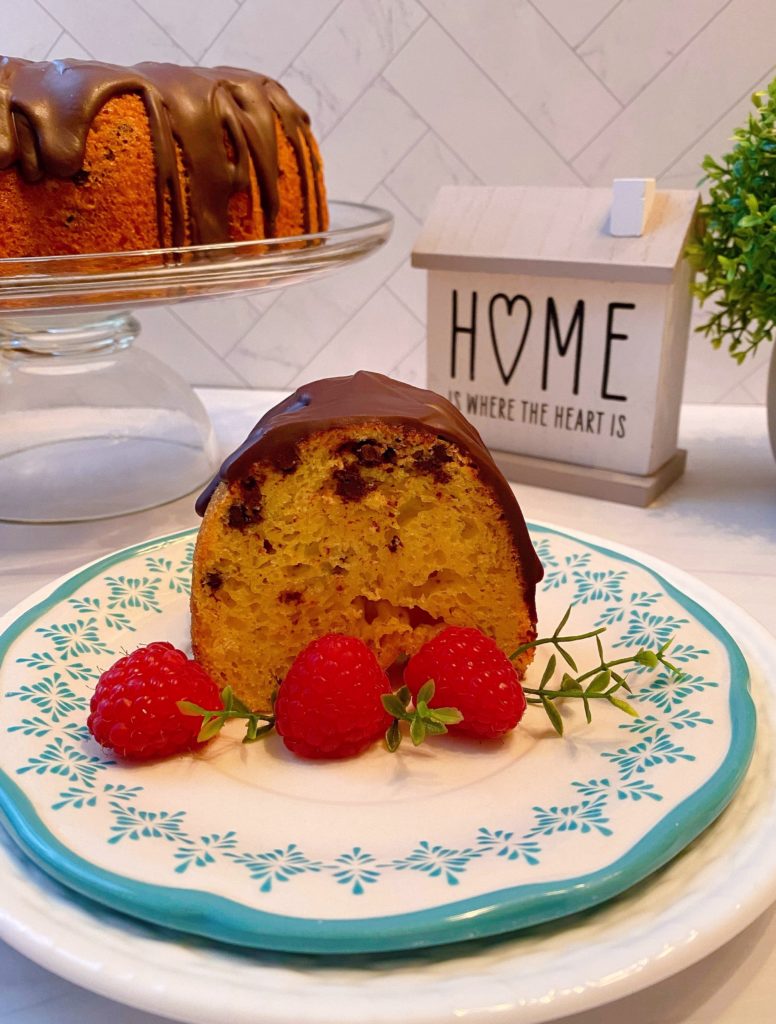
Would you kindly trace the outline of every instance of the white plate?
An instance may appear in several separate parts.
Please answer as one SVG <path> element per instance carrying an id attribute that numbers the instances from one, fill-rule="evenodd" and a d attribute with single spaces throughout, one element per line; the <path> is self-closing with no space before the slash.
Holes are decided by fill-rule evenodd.
<path id="1" fill-rule="evenodd" d="M 537 604 L 546 633 L 573 604 L 567 634 L 607 625 L 603 641 L 607 659 L 626 658 L 678 635 L 670 652 L 687 674 L 679 681 L 664 669 L 628 671 L 636 720 L 597 700 L 592 725 L 586 725 L 581 708 L 566 707 L 566 736 L 554 737 L 541 710 L 530 709 L 520 728 L 496 745 L 444 739 L 415 750 L 408 742 L 391 757 L 379 745 L 360 758 L 325 764 L 304 762 L 287 753 L 278 736 L 246 748 L 235 734 L 222 736 L 198 753 L 144 766 L 117 763 L 93 742 L 84 724 L 94 680 L 122 649 L 163 638 L 186 647 L 193 531 L 162 538 L 111 555 L 69 577 L 8 627 L 0 641 L 0 705 L 4 732 L 0 753 L 0 811 L 21 847 L 59 881 L 113 908 L 163 926 L 237 945 L 308 953 L 395 951 L 499 934 L 585 910 L 622 892 L 662 866 L 713 821 L 735 793 L 750 760 L 755 732 L 745 660 L 727 632 L 706 610 L 638 561 L 564 533 L 536 526 L 533 538 L 547 570 Z M 596 664 L 594 643 L 573 651 L 583 668 Z M 546 646 L 528 676 L 540 679 Z"/>
<path id="2" fill-rule="evenodd" d="M 0 847 L 0 864 L 7 882 L 0 891 L 0 927 L 3 939 L 40 964 L 92 990 L 139 1007 L 187 1021 L 264 1021 L 271 1024 L 396 1021 L 450 1024 L 464 1015 L 473 1024 L 485 1024 L 496 1013 L 511 1021 L 531 1024 L 607 1002 L 667 977 L 711 952 L 751 922 L 776 896 L 776 851 L 772 842 L 776 820 L 776 767 L 771 749 L 776 701 L 776 675 L 771 667 L 763 677 L 755 673 L 760 723 L 754 765 L 734 803 L 716 824 L 661 873 L 595 912 L 525 932 L 519 937 L 343 965 L 342 960 L 239 952 L 162 932 L 80 901 L 5 846 Z M 740 611 L 704 586 L 676 570 L 651 562 L 663 575 L 726 622 L 759 665 L 776 665 L 776 643 Z"/>

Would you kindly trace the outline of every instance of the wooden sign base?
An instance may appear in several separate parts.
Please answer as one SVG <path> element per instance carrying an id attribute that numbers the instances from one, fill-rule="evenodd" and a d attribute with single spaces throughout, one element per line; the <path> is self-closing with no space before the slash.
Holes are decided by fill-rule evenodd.
<path id="1" fill-rule="evenodd" d="M 666 462 L 652 474 L 642 476 L 500 451 L 491 449 L 491 453 L 500 469 L 510 481 L 636 506 L 645 507 L 681 476 L 685 469 L 687 454 L 686 450 L 680 449 Z"/>

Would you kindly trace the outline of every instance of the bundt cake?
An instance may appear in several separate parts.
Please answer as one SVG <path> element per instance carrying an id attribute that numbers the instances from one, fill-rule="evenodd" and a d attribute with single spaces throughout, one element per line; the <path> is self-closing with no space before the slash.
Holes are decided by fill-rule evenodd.
<path id="1" fill-rule="evenodd" d="M 535 586 L 543 573 L 516 500 L 473 426 L 445 398 L 374 373 L 360 372 L 352 376 L 318 381 L 303 387 L 265 415 L 197 501 L 197 511 L 204 516 L 195 548 L 191 600 L 193 653 L 221 686 L 228 684 L 252 708 L 265 711 L 296 654 L 313 639 L 331 631 L 362 637 L 386 669 L 448 625 L 474 625 L 491 635 L 508 654 L 535 635 Z"/>
<path id="2" fill-rule="evenodd" d="M 0 257 L 23 257 L 151 249 L 287 236 L 326 230 L 328 220 L 320 157 L 306 114 L 276 81 L 255 72 L 230 68 L 195 68 L 147 62 L 130 68 L 79 59 L 38 63 L 4 56 L 0 66 Z"/>

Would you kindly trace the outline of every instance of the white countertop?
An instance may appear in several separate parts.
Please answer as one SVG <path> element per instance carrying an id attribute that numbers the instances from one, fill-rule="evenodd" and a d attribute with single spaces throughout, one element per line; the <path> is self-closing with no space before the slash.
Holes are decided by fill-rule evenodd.
<path id="1" fill-rule="evenodd" d="M 776 464 L 768 443 L 764 407 L 685 406 L 682 417 L 679 443 L 689 451 L 687 474 L 647 510 L 528 487 L 516 488 L 526 518 L 554 523 L 632 546 L 689 572 L 729 597 L 776 636 Z M 776 975 L 776 907 L 772 907 L 744 932 L 713 955 L 671 979 L 624 1000 L 565 1019 L 565 1024 L 611 1024 L 626 1018 L 633 1024 L 764 1024 L 774 1019 L 772 978 Z M 158 509 L 119 518 L 86 523 L 33 526 L 0 523 L 0 615 L 38 587 L 88 561 L 119 548 L 198 523 L 190 496 Z M 127 1008 L 85 991 L 41 969 L 0 943 L 0 1024 L 80 1024 L 110 1020 L 118 1024 L 152 1024 L 163 1018 Z M 222 451 L 231 450 L 280 393 L 209 389 L 200 393 L 213 417 Z"/>

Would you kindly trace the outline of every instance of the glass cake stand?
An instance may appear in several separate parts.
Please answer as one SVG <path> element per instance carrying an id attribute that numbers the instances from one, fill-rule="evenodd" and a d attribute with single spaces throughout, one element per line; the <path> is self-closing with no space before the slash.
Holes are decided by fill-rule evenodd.
<path id="1" fill-rule="evenodd" d="M 0 259 L 0 519 L 28 522 L 54 522 L 101 518 L 157 506 L 189 493 L 206 482 L 215 470 L 217 457 L 213 432 L 207 413 L 189 385 L 173 370 L 146 351 L 130 346 L 141 326 L 131 311 L 156 303 L 168 304 L 210 296 L 225 296 L 300 283 L 361 259 L 383 244 L 391 233 L 392 215 L 378 207 L 330 201 L 331 229 L 314 235 L 196 247 L 75 256 Z"/>

